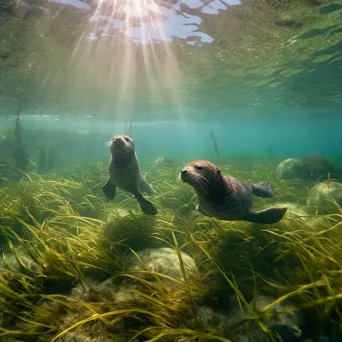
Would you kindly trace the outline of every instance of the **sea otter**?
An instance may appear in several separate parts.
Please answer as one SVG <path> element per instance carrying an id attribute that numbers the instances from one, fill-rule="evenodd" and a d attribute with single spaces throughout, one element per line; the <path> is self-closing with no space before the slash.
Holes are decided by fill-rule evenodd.
<path id="1" fill-rule="evenodd" d="M 255 184 L 250 184 L 242 182 L 231 176 L 221 173 L 219 167 L 209 161 L 199 160 L 187 164 L 180 172 L 180 177 L 182 181 L 192 186 L 196 191 L 198 202 L 196 209 L 204 215 L 227 221 L 241 220 L 246 221 L 265 224 L 271 224 L 280 221 L 286 213 L 287 208 L 283 208 L 273 207 L 256 212 L 252 210 L 252 195 L 267 198 L 274 196 L 269 186 L 263 183 Z"/>
<path id="2" fill-rule="evenodd" d="M 134 142 L 128 135 L 115 135 L 107 144 L 111 152 L 111 158 L 109 166 L 109 170 L 110 178 L 102 188 L 105 195 L 108 199 L 114 199 L 116 191 L 116 187 L 118 187 L 133 194 L 137 200 L 143 212 L 148 215 L 157 215 L 157 210 L 153 204 L 144 197 L 140 192 L 146 192 L 151 194 L 155 193 L 152 186 L 145 179 L 140 172 L 139 164 L 136 153 L 135 154 Z"/>

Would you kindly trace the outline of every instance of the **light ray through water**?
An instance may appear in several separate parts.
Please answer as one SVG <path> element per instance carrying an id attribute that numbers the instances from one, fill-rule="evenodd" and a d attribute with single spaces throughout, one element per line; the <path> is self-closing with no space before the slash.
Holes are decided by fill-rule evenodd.
<path id="1" fill-rule="evenodd" d="M 101 73 L 108 78 L 103 78 L 100 86 L 103 92 L 107 94 L 108 102 L 115 99 L 115 112 L 111 115 L 119 120 L 130 122 L 132 116 L 143 109 L 139 107 L 139 98 L 149 97 L 150 112 L 158 112 L 154 110 L 162 105 L 164 99 L 171 99 L 173 106 L 173 111 L 176 115 L 181 127 L 180 133 L 186 134 L 183 109 L 184 97 L 181 93 L 182 76 L 180 68 L 164 25 L 165 16 L 162 7 L 150 0 L 129 1 L 125 0 L 101 0 L 91 20 L 93 24 L 92 31 L 96 37 L 96 32 L 105 31 L 109 35 L 100 39 L 89 39 L 85 32 L 79 41 L 73 54 L 73 60 L 79 65 L 83 65 L 84 77 L 91 79 L 94 68 L 98 69 L 98 65 L 103 61 L 102 69 L 106 68 L 108 73 Z M 110 35 L 114 28 L 118 29 L 115 35 Z M 106 26 L 102 22 L 106 20 Z"/>

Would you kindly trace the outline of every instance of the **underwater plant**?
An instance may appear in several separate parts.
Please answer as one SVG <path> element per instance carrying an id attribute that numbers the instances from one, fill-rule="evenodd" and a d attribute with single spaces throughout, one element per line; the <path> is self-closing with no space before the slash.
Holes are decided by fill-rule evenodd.
<path id="1" fill-rule="evenodd" d="M 44 141 L 40 143 L 40 145 L 38 153 L 38 169 L 39 173 L 45 173 L 53 169 L 56 165 L 56 152 L 55 147 L 53 143 L 47 143 Z"/>
<path id="2" fill-rule="evenodd" d="M 220 155 L 219 151 L 216 137 L 212 129 L 210 129 L 210 134 L 211 138 L 214 148 L 215 153 L 218 161 L 220 160 Z"/>
<path id="3" fill-rule="evenodd" d="M 16 143 L 14 153 L 14 158 L 16 165 L 18 169 L 25 172 L 27 169 L 29 165 L 29 159 L 26 152 L 22 142 L 22 120 L 19 114 L 16 118 L 15 129 L 15 141 Z"/>
<path id="4" fill-rule="evenodd" d="M 108 202 L 99 188 L 107 176 L 107 168 L 101 164 L 85 166 L 81 164 L 58 169 L 43 176 L 28 172 L 19 183 L 6 181 L 6 186 L 0 190 L 0 216 L 2 260 L 0 267 L 0 302 L 2 310 L 0 339 L 26 341 L 206 341 L 277 341 L 300 338 L 315 338 L 323 333 L 336 341 L 342 337 L 340 322 L 342 275 L 342 211 L 337 205 L 334 213 L 319 215 L 305 208 L 309 190 L 315 183 L 311 180 L 276 180 L 275 165 L 261 161 L 257 164 L 248 165 L 230 161 L 229 165 L 223 165 L 222 169 L 238 178 L 252 182 L 261 179 L 267 180 L 274 190 L 275 199 L 256 199 L 256 207 L 263 208 L 270 202 L 290 202 L 293 206 L 282 221 L 272 225 L 251 224 L 247 222 L 226 222 L 204 217 L 195 210 L 196 199 L 190 189 L 175 179 L 182 163 L 150 168 L 146 174 L 147 179 L 152 179 L 156 193 L 152 200 L 160 213 L 155 216 L 147 216 L 141 213 L 135 199 L 120 190 L 114 202 Z"/>

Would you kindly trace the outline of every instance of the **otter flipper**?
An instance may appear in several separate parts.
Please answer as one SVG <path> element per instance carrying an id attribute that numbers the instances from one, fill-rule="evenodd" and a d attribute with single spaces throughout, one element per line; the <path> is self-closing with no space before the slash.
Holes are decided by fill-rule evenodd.
<path id="1" fill-rule="evenodd" d="M 280 221 L 284 216 L 287 210 L 287 208 L 283 208 L 274 207 L 266 209 L 256 212 L 252 211 L 246 216 L 245 220 L 247 221 L 264 224 L 272 224 Z"/>
<path id="2" fill-rule="evenodd" d="M 256 184 L 252 184 L 252 192 L 254 196 L 256 196 L 264 198 L 269 198 L 273 196 L 273 193 L 270 187 L 270 186 L 265 183 L 260 183 Z"/>
<path id="3" fill-rule="evenodd" d="M 149 215 L 155 215 L 159 212 L 158 211 L 154 206 L 153 204 L 140 194 L 134 194 L 144 214 Z"/>
<path id="4" fill-rule="evenodd" d="M 115 198 L 116 190 L 116 186 L 112 184 L 111 179 L 109 179 L 102 187 L 103 192 L 106 197 L 111 200 Z"/>
<path id="5" fill-rule="evenodd" d="M 139 188 L 141 192 L 145 192 L 149 194 L 155 194 L 156 192 L 153 188 L 153 186 L 147 182 L 147 181 L 144 176 L 141 175 L 140 177 Z"/>

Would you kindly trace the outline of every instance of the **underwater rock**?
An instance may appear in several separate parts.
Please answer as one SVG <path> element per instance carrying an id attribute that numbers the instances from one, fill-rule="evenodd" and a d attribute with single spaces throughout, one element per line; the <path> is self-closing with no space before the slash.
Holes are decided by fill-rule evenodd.
<path id="1" fill-rule="evenodd" d="M 100 332 L 103 328 L 102 324 L 99 321 L 90 323 L 89 331 L 84 332 L 79 330 L 74 330 L 67 333 L 60 338 L 59 341 L 70 342 L 109 342 L 113 341 L 111 338 L 107 337 Z M 73 314 L 68 314 L 63 317 L 63 321 L 61 327 L 61 331 L 68 328 L 73 324 L 77 323 L 78 319 L 82 319 L 82 314 L 72 313 Z M 91 316 L 91 312 L 85 309 L 84 312 L 88 312 Z M 119 339 L 114 341 L 120 341 Z"/>
<path id="2" fill-rule="evenodd" d="M 183 280 L 183 278 L 179 263 L 179 259 L 177 253 L 174 249 L 170 248 L 147 248 L 149 249 L 142 250 L 136 253 L 138 255 L 130 254 L 127 258 L 127 270 L 131 271 L 135 271 L 148 270 L 154 272 L 160 273 L 168 276 L 177 280 Z M 196 265 L 194 261 L 188 254 L 181 252 L 181 255 L 188 278 L 197 274 L 197 269 Z"/>
<path id="3" fill-rule="evenodd" d="M 177 163 L 173 160 L 169 158 L 163 157 L 159 157 L 154 161 L 152 163 L 152 167 L 160 167 L 164 166 L 165 167 L 171 166 L 176 164 Z"/>
<path id="4" fill-rule="evenodd" d="M 291 308 L 291 306 L 284 304 L 279 303 L 273 306 L 273 308 L 268 312 L 275 314 L 274 316 L 266 317 L 263 320 L 268 327 L 273 329 L 277 331 L 280 330 L 282 331 L 282 335 L 287 335 L 288 338 L 293 337 L 299 337 L 303 334 L 299 327 L 301 324 L 301 318 L 298 313 L 289 311 Z M 276 299 L 265 296 L 257 296 L 255 303 L 256 310 L 260 312 L 268 305 Z M 282 336 L 283 340 L 289 340 L 284 336 Z M 251 307 L 254 303 L 250 303 Z"/>
<path id="5" fill-rule="evenodd" d="M 0 259 L 0 268 L 10 269 L 28 275 L 33 275 L 42 273 L 40 266 L 35 262 L 34 262 L 30 256 L 28 256 L 24 248 L 18 247 L 14 249 L 17 256 L 13 255 L 15 254 L 9 252 L 4 255 L 2 259 Z"/>
<path id="6" fill-rule="evenodd" d="M 215 330 L 219 335 L 224 336 L 229 332 L 229 317 L 224 314 L 217 312 L 210 308 L 205 306 L 200 306 L 197 310 L 197 314 L 196 318 L 201 324 L 204 328 L 212 329 L 215 328 Z"/>
<path id="7" fill-rule="evenodd" d="M 329 174 L 333 174 L 334 172 L 335 167 L 334 166 L 329 160 L 322 156 L 318 155 L 309 155 L 309 156 L 302 158 L 301 159 L 303 163 L 304 167 L 307 171 L 307 178 L 310 179 L 316 180 L 321 179 L 327 179 Z"/>
<path id="8" fill-rule="evenodd" d="M 124 281 L 120 283 L 114 282 L 112 278 L 110 278 L 102 282 L 97 281 L 86 277 L 86 283 L 79 284 L 71 290 L 71 295 L 75 298 L 91 301 L 95 298 L 100 299 L 106 301 L 110 298 L 112 303 L 118 303 L 131 300 L 138 299 L 138 295 L 133 292 L 137 289 L 135 284 L 128 284 Z"/>
<path id="9" fill-rule="evenodd" d="M 286 179 L 305 178 L 305 177 L 307 173 L 303 163 L 301 159 L 297 158 L 291 158 L 283 161 L 279 164 L 276 170 L 276 175 L 278 179 Z"/>
<path id="10" fill-rule="evenodd" d="M 312 187 L 309 192 L 307 200 L 307 205 L 320 214 L 327 214 L 336 213 L 338 209 L 337 210 L 336 204 L 332 203 L 334 199 L 341 208 L 342 204 L 342 183 L 334 182 L 325 182 L 319 183 Z"/>
<path id="11" fill-rule="evenodd" d="M 68 332 L 61 340 L 61 341 L 70 342 L 86 342 L 105 341 L 109 341 L 108 339 L 104 339 L 100 336 L 94 337 L 92 337 L 88 335 L 83 333 L 73 332 Z"/>
<path id="12" fill-rule="evenodd" d="M 60 341 L 69 342 L 127 342 L 127 339 L 119 338 L 121 337 L 116 337 L 114 341 L 113 340 L 112 338 L 107 337 L 103 335 L 94 336 L 94 334 L 87 334 L 80 332 L 74 331 L 76 332 L 68 332 L 65 336 L 58 340 Z M 138 342 L 138 340 L 135 340 L 131 342 Z"/>
<path id="13" fill-rule="evenodd" d="M 124 281 L 120 284 L 118 284 L 114 283 L 113 279 L 109 278 L 103 282 L 99 285 L 99 289 L 102 293 L 115 290 L 115 294 L 113 291 L 112 298 L 113 302 L 118 303 L 132 300 L 136 300 L 140 298 L 140 296 L 134 291 L 138 289 L 136 285 L 131 283 L 129 284 L 125 281 Z"/>
<path id="14" fill-rule="evenodd" d="M 307 339 L 303 342 L 328 342 L 330 341 L 329 338 L 324 335 L 320 335 L 319 337 L 318 335 L 318 338 L 314 340 L 310 338 L 311 339 Z"/>
<path id="15" fill-rule="evenodd" d="M 309 155 L 309 156 L 302 158 L 301 159 L 305 167 L 320 166 L 321 166 L 329 170 L 330 169 L 331 171 L 334 167 L 334 165 L 326 158 L 322 156 L 318 155 Z"/>
<path id="16" fill-rule="evenodd" d="M 131 215 L 130 211 L 127 210 L 123 208 L 116 208 L 110 212 L 107 217 L 107 223 L 109 224 L 117 221 L 118 219 L 126 217 L 130 217 Z"/>
<path id="17" fill-rule="evenodd" d="M 291 311 L 292 305 L 280 303 L 275 305 L 267 311 L 269 315 L 263 318 L 262 320 L 266 326 L 279 334 L 283 341 L 291 341 L 295 338 L 301 337 L 302 333 L 300 326 L 302 322 L 301 316 L 298 313 Z M 236 337 L 234 338 L 234 342 L 264 341 L 264 335 L 261 329 L 252 321 L 248 321 L 245 326 L 243 324 L 241 327 L 236 333 Z M 262 312 L 264 308 L 273 302 L 276 298 L 261 295 L 256 297 L 255 302 L 250 302 L 249 306 L 253 308 L 255 304 L 255 310 L 258 312 Z M 233 325 L 249 316 L 248 310 L 245 308 L 243 316 L 237 303 L 229 316 L 229 324 Z M 246 327 L 248 330 L 248 338 L 247 335 Z"/>
<path id="18" fill-rule="evenodd" d="M 291 218 L 298 218 L 304 221 L 306 221 L 310 216 L 310 214 L 305 211 L 301 206 L 294 203 L 288 202 L 280 202 L 282 203 L 277 202 L 275 205 L 275 206 L 280 207 L 286 207 L 288 208 L 286 216 L 290 217 Z"/>
<path id="19" fill-rule="evenodd" d="M 324 180 L 328 179 L 329 175 L 333 177 L 338 177 L 335 166 L 329 160 L 322 156 L 318 155 L 310 155 L 303 158 L 293 158 L 287 159 L 283 161 L 279 164 L 277 168 L 276 173 L 278 179 L 309 179 L 317 181 L 318 180 Z"/>
<path id="20" fill-rule="evenodd" d="M 260 328 L 252 321 L 247 321 L 235 330 L 234 326 L 250 315 L 247 309 L 242 313 L 235 297 L 232 300 L 233 306 L 231 311 L 226 313 L 218 312 L 206 306 L 202 306 L 197 309 L 197 320 L 204 328 L 213 329 L 221 336 L 229 337 L 233 342 L 260 342 L 265 340 L 265 336 Z M 303 334 L 300 328 L 301 322 L 301 318 L 299 314 L 290 311 L 291 306 L 284 304 L 278 304 L 268 311 L 269 315 L 262 320 L 266 326 L 279 334 L 283 341 L 292 341 Z M 264 308 L 275 300 L 275 298 L 264 296 L 257 296 L 255 303 L 255 310 L 260 313 Z M 248 304 L 253 308 L 253 302 Z M 208 341 L 204 339 L 199 341 L 207 342 Z"/>
<path id="21" fill-rule="evenodd" d="M 87 299 L 92 289 L 96 289 L 100 284 L 101 283 L 97 281 L 90 278 L 85 278 L 86 283 L 80 283 L 71 290 L 71 293 L 72 297 L 84 300 L 85 299 Z"/>
<path id="22" fill-rule="evenodd" d="M 123 306 L 132 301 L 135 307 L 141 298 L 139 295 L 138 285 L 122 281 L 118 284 L 118 279 L 114 277 L 101 282 L 95 280 L 90 278 L 85 278 L 85 282 L 78 284 L 71 292 L 72 297 L 85 302 L 110 303 L 110 305 L 119 307 L 123 302 Z M 111 340 L 105 339 L 101 336 L 97 336 L 97 339 L 90 339 L 90 336 L 94 337 L 98 332 L 105 329 L 104 328 L 101 321 L 94 321 L 87 324 L 86 330 L 89 331 L 90 335 L 80 331 L 69 334 L 67 341 L 113 341 Z M 63 327 L 61 331 L 90 315 L 93 313 L 88 310 L 74 310 L 72 309 L 63 316 Z M 119 333 L 123 333 L 128 330 L 126 324 L 123 320 L 115 324 L 115 330 Z M 119 338 L 114 341 L 126 341 Z"/>
<path id="23" fill-rule="evenodd" d="M 326 229 L 331 226 L 331 222 L 329 221 L 329 217 L 325 216 L 315 215 L 313 215 L 309 217 L 306 222 L 307 226 L 312 227 L 310 228 L 316 231 L 321 231 Z"/>

